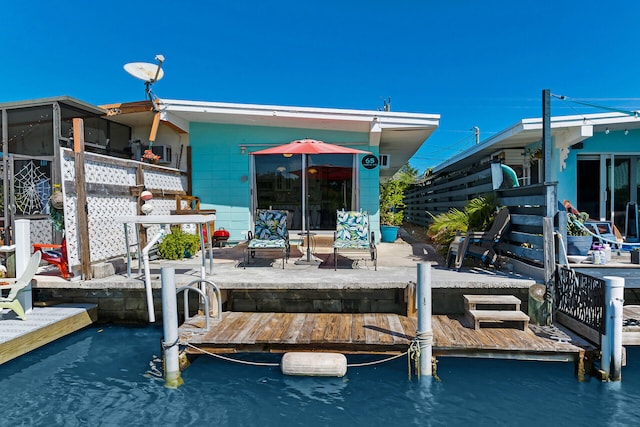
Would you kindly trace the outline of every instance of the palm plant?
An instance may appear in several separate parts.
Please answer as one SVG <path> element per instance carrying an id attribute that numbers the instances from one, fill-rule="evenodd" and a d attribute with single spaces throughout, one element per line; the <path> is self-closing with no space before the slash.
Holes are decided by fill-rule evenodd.
<path id="1" fill-rule="evenodd" d="M 457 234 L 463 234 L 470 230 L 479 231 L 485 231 L 491 227 L 498 205 L 497 200 L 491 195 L 475 198 L 469 201 L 463 210 L 453 208 L 446 212 L 435 216 L 431 215 L 433 221 L 428 229 L 427 234 L 440 248 L 447 248 Z"/>

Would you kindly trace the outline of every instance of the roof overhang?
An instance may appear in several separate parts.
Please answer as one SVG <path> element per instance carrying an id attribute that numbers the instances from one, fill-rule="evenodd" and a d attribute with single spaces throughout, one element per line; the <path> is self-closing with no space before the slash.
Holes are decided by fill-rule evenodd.
<path id="1" fill-rule="evenodd" d="M 361 132 L 369 135 L 369 141 L 364 141 L 371 146 L 378 146 L 380 153 L 390 155 L 391 162 L 390 169 L 381 169 L 381 175 L 390 175 L 407 162 L 438 127 L 440 116 L 436 114 L 407 113 L 384 111 L 339 109 L 211 102 L 172 100 L 163 99 L 156 101 L 159 107 L 161 121 L 177 130 L 188 132 L 189 123 L 207 123 L 323 130 Z M 150 101 L 132 103 L 112 104 L 101 106 L 108 111 L 112 120 L 131 126 L 141 126 L 150 124 L 155 113 Z"/>
<path id="2" fill-rule="evenodd" d="M 0 103 L 0 108 L 5 109 L 34 107 L 59 103 L 63 104 L 97 115 L 104 115 L 105 111 L 104 109 L 69 96 L 60 96 L 56 97 L 51 97 L 20 101 Z"/>
<path id="3" fill-rule="evenodd" d="M 500 150 L 522 148 L 542 140 L 542 118 L 529 118 L 521 121 L 486 140 L 456 155 L 433 168 L 433 173 L 445 172 L 466 167 L 478 162 L 482 158 L 487 157 Z M 640 120 L 638 116 L 621 113 L 603 113 L 597 114 L 551 117 L 551 133 L 557 148 L 566 148 L 589 137 L 598 132 L 604 132 L 607 128 L 611 130 L 640 129 Z"/>

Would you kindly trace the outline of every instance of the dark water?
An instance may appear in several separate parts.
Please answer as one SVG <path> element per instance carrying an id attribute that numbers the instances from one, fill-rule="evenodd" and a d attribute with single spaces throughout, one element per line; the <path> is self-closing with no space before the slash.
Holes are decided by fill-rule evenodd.
<path id="1" fill-rule="evenodd" d="M 633 426 L 640 425 L 640 348 L 628 348 L 629 366 L 623 368 L 623 381 L 618 383 L 601 383 L 594 379 L 584 383 L 578 383 L 573 373 L 573 364 L 469 359 L 440 358 L 438 367 L 439 381 L 407 381 L 407 361 L 403 358 L 375 367 L 349 368 L 345 379 L 284 377 L 277 367 L 259 367 L 233 364 L 208 357 L 200 357 L 183 373 L 184 385 L 177 389 L 167 389 L 157 375 L 161 330 L 156 327 L 135 328 L 114 326 L 86 329 L 0 367 L 0 425 L 85 426 L 284 426 L 476 426 Z"/>

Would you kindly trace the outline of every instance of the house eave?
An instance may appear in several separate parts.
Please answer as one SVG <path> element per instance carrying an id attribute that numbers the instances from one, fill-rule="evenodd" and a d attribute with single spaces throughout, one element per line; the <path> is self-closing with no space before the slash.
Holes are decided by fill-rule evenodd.
<path id="1" fill-rule="evenodd" d="M 529 118 L 523 120 L 465 151 L 458 154 L 433 168 L 433 173 L 444 172 L 472 164 L 479 155 L 488 155 L 502 149 L 517 148 L 522 148 L 529 144 L 542 140 L 542 118 Z M 584 115 L 558 116 L 551 118 L 551 127 L 552 137 L 556 137 L 573 129 L 591 127 L 594 132 L 602 132 L 607 128 L 612 129 L 631 129 L 640 128 L 640 118 L 634 115 L 619 113 L 600 113 Z M 582 134 L 589 135 L 588 130 Z"/>

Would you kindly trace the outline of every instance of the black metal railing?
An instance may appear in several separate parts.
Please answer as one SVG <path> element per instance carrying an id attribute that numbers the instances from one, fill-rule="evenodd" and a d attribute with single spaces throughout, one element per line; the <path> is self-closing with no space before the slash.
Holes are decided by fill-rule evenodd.
<path id="1" fill-rule="evenodd" d="M 580 273 L 563 266 L 558 266 L 556 271 L 555 296 L 556 309 L 561 312 L 574 319 L 603 334 L 605 333 L 605 325 L 604 321 L 605 309 L 605 284 L 604 280 Z"/>

